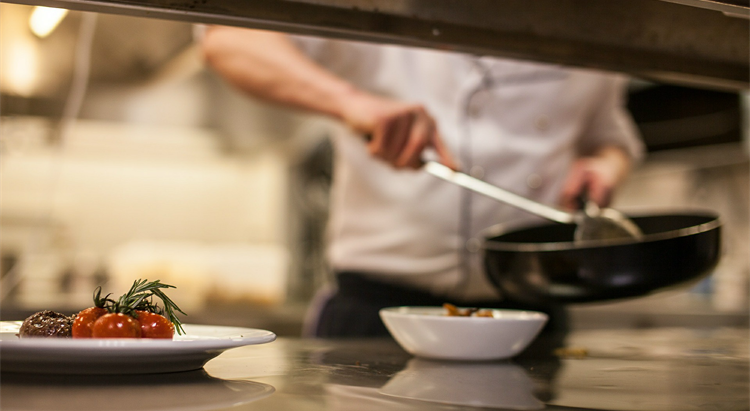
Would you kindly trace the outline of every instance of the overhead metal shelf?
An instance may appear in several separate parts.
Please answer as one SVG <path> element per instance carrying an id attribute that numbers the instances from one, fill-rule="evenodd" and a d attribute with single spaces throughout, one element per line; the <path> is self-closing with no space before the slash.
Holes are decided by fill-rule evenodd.
<path id="1" fill-rule="evenodd" d="M 750 85 L 750 8 L 747 1 L 737 0 L 712 1 L 704 0 L 344 0 L 9 0 L 13 3 L 58 7 L 77 10 L 257 28 L 319 36 L 451 50 L 622 72 L 654 81 L 726 90 L 749 90 Z"/>

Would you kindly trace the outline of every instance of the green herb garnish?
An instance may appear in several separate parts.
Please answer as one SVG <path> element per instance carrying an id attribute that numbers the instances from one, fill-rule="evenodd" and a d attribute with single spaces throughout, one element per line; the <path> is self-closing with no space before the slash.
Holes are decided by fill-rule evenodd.
<path id="1" fill-rule="evenodd" d="M 177 333 L 181 335 L 185 333 L 181 322 L 177 316 L 176 312 L 186 315 L 161 289 L 176 288 L 171 285 L 162 283 L 158 280 L 149 282 L 150 281 L 140 279 L 135 281 L 128 292 L 124 294 L 116 301 L 109 298 L 110 294 L 108 294 L 103 298 L 101 298 L 101 287 L 97 287 L 94 294 L 94 302 L 96 307 L 107 309 L 111 313 L 121 313 L 137 318 L 136 310 L 140 310 L 147 311 L 162 315 L 174 324 Z M 161 300 L 162 304 L 161 306 L 154 302 L 154 296 Z"/>

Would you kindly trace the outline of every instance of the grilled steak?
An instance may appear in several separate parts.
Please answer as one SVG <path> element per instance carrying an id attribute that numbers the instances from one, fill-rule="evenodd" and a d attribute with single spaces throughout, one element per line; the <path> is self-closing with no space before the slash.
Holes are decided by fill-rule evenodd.
<path id="1" fill-rule="evenodd" d="M 76 316 L 67 316 L 63 314 L 48 310 L 44 310 L 36 313 L 25 319 L 20 328 L 19 333 L 19 337 L 23 338 L 34 337 L 47 337 L 70 338 L 72 335 L 71 330 L 73 321 Z"/>

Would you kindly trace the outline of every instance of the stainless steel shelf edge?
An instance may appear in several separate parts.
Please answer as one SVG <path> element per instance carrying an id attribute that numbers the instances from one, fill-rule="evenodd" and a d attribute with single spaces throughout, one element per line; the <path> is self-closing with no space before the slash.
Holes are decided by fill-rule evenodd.
<path id="1" fill-rule="evenodd" d="M 51 6 L 77 10 L 266 29 L 319 36 L 450 50 L 477 54 L 518 58 L 550 63 L 621 72 L 655 81 L 719 89 L 746 90 L 750 88 L 750 21 L 733 15 L 744 16 L 749 8 L 734 1 L 588 0 L 367 0 L 98 0 L 9 0 L 10 3 Z"/>

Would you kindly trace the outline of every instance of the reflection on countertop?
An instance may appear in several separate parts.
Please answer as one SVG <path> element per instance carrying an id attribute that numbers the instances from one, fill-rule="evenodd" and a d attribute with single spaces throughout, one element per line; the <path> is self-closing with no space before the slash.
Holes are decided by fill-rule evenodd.
<path id="1" fill-rule="evenodd" d="M 0 408 L 9 411 L 40 411 L 129 410 L 156 411 L 213 410 L 248 403 L 272 395 L 275 389 L 270 385 L 251 381 L 218 379 L 211 376 L 203 370 L 163 374 L 135 375 L 71 375 L 3 373 L 0 402 Z"/>
<path id="2" fill-rule="evenodd" d="M 510 361 L 498 362 L 465 362 L 457 363 L 413 358 L 407 363 L 406 367 L 391 378 L 384 386 L 379 389 L 379 393 L 398 398 L 445 404 L 462 405 L 469 405 L 477 407 L 532 410 L 544 408 L 544 404 L 533 395 L 533 382 L 520 366 Z M 492 381 L 499 389 L 487 389 L 487 381 Z"/>
<path id="3" fill-rule="evenodd" d="M 748 333 L 746 329 L 697 330 L 681 328 L 663 328 L 648 330 L 590 330 L 573 332 L 566 335 L 543 335 L 523 354 L 509 361 L 475 362 L 429 361 L 409 356 L 390 340 L 312 340 L 282 339 L 266 346 L 248 347 L 228 352 L 207 364 L 206 369 L 213 377 L 248 378 L 276 386 L 278 392 L 271 397 L 243 406 L 244 410 L 274 409 L 345 410 L 404 410 L 509 409 L 668 410 L 708 409 L 743 410 L 748 409 Z M 583 352 L 585 355 L 565 355 L 554 346 L 568 347 L 568 352 Z M 274 365 L 275 359 L 287 361 L 285 370 Z"/>
<path id="4" fill-rule="evenodd" d="M 482 362 L 429 361 L 416 358 L 405 352 L 391 339 L 355 339 L 333 340 L 281 338 L 272 343 L 232 349 L 209 361 L 201 372 L 150 375 L 130 377 L 79 377 L 71 378 L 3 373 L 0 389 L 0 406 L 3 410 L 70 409 L 124 409 L 138 402 L 138 409 L 163 409 L 312 411 L 325 410 L 391 411 L 513 409 L 644 411 L 683 411 L 692 409 L 747 410 L 750 403 L 748 387 L 750 371 L 748 349 L 750 340 L 747 328 L 692 329 L 688 328 L 655 328 L 646 330 L 582 330 L 561 334 L 543 334 L 522 354 L 510 360 Z"/>

